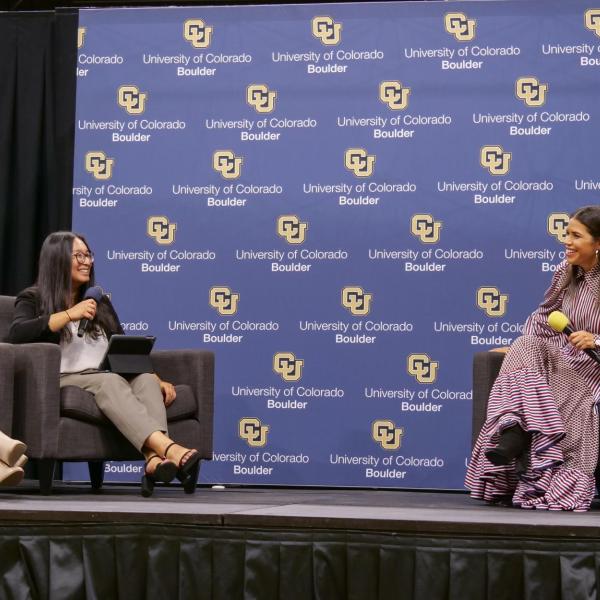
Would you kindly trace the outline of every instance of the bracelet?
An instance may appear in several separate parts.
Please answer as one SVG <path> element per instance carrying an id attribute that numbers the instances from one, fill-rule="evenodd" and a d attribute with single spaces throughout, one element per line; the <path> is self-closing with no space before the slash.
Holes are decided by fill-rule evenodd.
<path id="1" fill-rule="evenodd" d="M 67 310 L 63 311 L 66 313 L 68 317 L 70 322 L 72 322 L 72 320 Z"/>

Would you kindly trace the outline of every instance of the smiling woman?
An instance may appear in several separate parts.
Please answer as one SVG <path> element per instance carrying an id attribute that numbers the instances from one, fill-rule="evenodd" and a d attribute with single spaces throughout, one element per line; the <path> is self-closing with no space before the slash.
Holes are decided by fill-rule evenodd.
<path id="1" fill-rule="evenodd" d="M 47 342 L 59 344 L 61 349 L 60 387 L 76 386 L 92 393 L 99 409 L 146 459 L 145 473 L 142 479 L 142 495 L 151 496 L 156 481 L 169 482 L 176 476 L 181 480 L 186 491 L 194 491 L 197 480 L 200 456 L 197 450 L 184 447 L 173 441 L 167 434 L 166 408 L 177 399 L 173 384 L 160 380 L 155 373 L 143 373 L 126 379 L 119 374 L 101 370 L 100 366 L 112 334 L 123 334 L 120 321 L 109 299 L 95 283 L 94 256 L 84 236 L 66 231 L 51 233 L 45 240 L 40 253 L 38 277 L 35 285 L 21 292 L 16 299 L 14 319 L 9 332 L 8 340 L 13 343 Z"/>
<path id="2" fill-rule="evenodd" d="M 583 207 L 571 215 L 566 231 L 565 260 L 558 267 L 542 302 L 525 323 L 524 332 L 510 347 L 490 395 L 486 421 L 477 441 L 467 470 L 466 483 L 473 497 L 492 502 L 508 502 L 523 508 L 584 511 L 589 509 L 595 490 L 594 474 L 598 460 L 599 433 L 597 403 L 600 393 L 600 366 L 584 351 L 600 347 L 600 205 Z M 548 326 L 548 317 L 554 311 L 562 311 L 571 322 L 573 331 L 567 335 Z"/>

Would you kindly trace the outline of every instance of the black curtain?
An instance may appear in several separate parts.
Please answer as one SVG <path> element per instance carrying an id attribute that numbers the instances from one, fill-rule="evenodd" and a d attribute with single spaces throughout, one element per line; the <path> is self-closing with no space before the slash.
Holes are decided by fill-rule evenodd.
<path id="1" fill-rule="evenodd" d="M 35 280 L 39 249 L 44 238 L 51 231 L 71 228 L 71 210 L 76 80 L 75 73 L 77 50 L 76 46 L 78 17 L 75 9 L 53 12 L 0 14 L 0 294 L 13 295 Z"/>

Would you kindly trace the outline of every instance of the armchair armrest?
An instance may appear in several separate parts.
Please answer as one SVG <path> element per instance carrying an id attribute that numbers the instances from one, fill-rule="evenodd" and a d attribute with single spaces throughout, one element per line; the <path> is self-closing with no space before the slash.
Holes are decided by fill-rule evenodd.
<path id="1" fill-rule="evenodd" d="M 60 412 L 60 348 L 57 344 L 33 343 L 29 344 L 16 344 L 12 345 L 15 358 L 14 407 L 13 436 L 28 444 L 28 455 L 33 458 L 52 458 L 58 456 L 58 432 Z"/>
<path id="2" fill-rule="evenodd" d="M 473 400 L 472 423 L 472 446 L 473 446 L 485 421 L 489 395 L 493 385 L 497 377 L 504 359 L 505 352 L 495 351 L 488 352 L 479 352 L 474 355 L 473 360 Z"/>
<path id="3" fill-rule="evenodd" d="M 4 343 L 0 343 L 0 430 L 10 436 L 12 431 L 14 396 L 14 355 L 12 345 Z"/>
<path id="4" fill-rule="evenodd" d="M 201 428 L 201 435 L 207 443 L 206 447 L 212 449 L 214 406 L 214 353 L 206 350 L 188 349 L 190 350 L 165 350 L 153 351 L 150 355 L 154 369 L 160 378 L 175 385 L 189 385 L 192 389 L 197 400 L 197 418 Z"/>

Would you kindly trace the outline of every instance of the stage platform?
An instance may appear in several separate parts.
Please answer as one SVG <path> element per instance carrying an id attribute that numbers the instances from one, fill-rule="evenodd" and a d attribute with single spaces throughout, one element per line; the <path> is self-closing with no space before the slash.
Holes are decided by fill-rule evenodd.
<path id="1" fill-rule="evenodd" d="M 151 499 L 142 499 L 136 486 L 108 486 L 99 494 L 93 494 L 86 485 L 58 484 L 52 496 L 40 497 L 33 482 L 26 482 L 20 489 L 0 492 L 0 598 L 54 597 L 111 598 L 223 598 L 282 599 L 391 598 L 494 598 L 596 598 L 600 563 L 600 506 L 596 502 L 589 513 L 530 511 L 490 506 L 471 500 L 466 494 L 457 492 L 328 489 L 198 488 L 195 495 L 186 495 L 178 487 L 158 488 Z"/>

